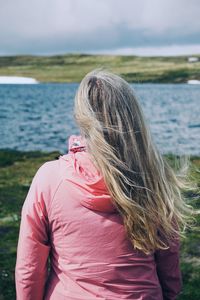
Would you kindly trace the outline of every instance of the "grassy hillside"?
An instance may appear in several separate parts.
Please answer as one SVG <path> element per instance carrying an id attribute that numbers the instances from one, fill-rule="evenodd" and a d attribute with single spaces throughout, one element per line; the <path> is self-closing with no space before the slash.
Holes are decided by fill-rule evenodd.
<path id="1" fill-rule="evenodd" d="M 80 81 L 86 73 L 95 68 L 103 67 L 120 75 L 130 82 L 153 82 L 168 83 L 172 82 L 177 83 L 183 83 L 190 79 L 196 79 L 200 80 L 200 61 L 193 63 L 188 63 L 188 56 L 174 57 L 148 57 L 126 56 L 100 55 L 72 54 L 66 55 L 48 56 L 22 56 L 0 57 L 0 76 L 21 76 L 32 77 L 42 82 L 80 82 Z"/>
<path id="2" fill-rule="evenodd" d="M 21 208 L 33 177 L 37 169 L 46 161 L 55 159 L 61 154 L 58 152 L 41 152 L 37 151 L 31 152 L 24 152 L 0 150 L 0 300 L 8 300 L 15 299 L 15 291 L 14 272 L 16 257 L 16 250 L 19 231 Z M 183 282 L 184 286 L 182 294 L 177 298 L 180 300 L 200 300 L 200 288 L 199 284 L 200 280 L 200 249 L 199 245 L 200 235 L 200 217 L 197 217 L 197 230 L 187 231 L 187 238 L 181 241 L 181 269 L 183 277 Z M 190 176 L 198 185 L 200 188 L 200 157 L 191 157 L 191 162 Z M 188 201 L 195 207 L 200 208 L 200 203 L 199 192 L 195 193 L 188 193 L 187 196 Z M 173 156 L 167 156 L 173 167 L 175 157 Z"/>

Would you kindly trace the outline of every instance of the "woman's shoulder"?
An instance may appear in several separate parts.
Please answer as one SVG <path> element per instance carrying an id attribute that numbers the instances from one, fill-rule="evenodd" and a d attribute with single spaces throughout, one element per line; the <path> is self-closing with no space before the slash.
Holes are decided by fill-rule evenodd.
<path id="1" fill-rule="evenodd" d="M 68 163 L 74 157 L 71 154 L 78 152 L 85 152 L 85 141 L 83 137 L 79 135 L 70 135 L 67 141 L 68 146 L 68 150 L 69 151 L 64 154 L 60 154 L 57 159 L 47 161 L 42 164 L 37 170 L 34 177 L 34 181 L 38 182 L 42 188 L 50 188 L 52 189 L 57 186 L 62 179 L 63 179 L 63 175 L 65 174 Z"/>
<path id="2" fill-rule="evenodd" d="M 56 160 L 52 160 L 44 162 L 38 169 L 35 176 L 42 182 L 44 181 L 45 183 L 47 180 L 48 179 L 55 178 L 55 174 L 56 175 L 58 174 L 59 166 L 60 168 L 60 163 L 59 159 L 54 159 Z"/>
<path id="3" fill-rule="evenodd" d="M 37 170 L 32 180 L 31 189 L 36 191 L 39 196 L 40 197 L 44 198 L 47 207 L 49 207 L 58 187 L 62 181 L 62 178 L 60 164 L 61 166 L 60 161 L 59 159 L 54 159 L 56 160 L 47 161 L 42 164 Z"/>

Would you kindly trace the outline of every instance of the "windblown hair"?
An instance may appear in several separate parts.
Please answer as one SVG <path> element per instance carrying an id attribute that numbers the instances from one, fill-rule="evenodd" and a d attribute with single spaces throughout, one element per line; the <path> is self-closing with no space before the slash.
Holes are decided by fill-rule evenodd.
<path id="1" fill-rule="evenodd" d="M 139 249 L 148 254 L 157 249 L 168 249 L 170 240 L 178 236 L 185 237 L 184 231 L 194 219 L 192 215 L 194 211 L 193 207 L 189 205 L 183 195 L 182 190 L 190 189 L 190 183 L 188 183 L 187 172 L 190 162 L 186 159 L 182 174 L 180 170 L 176 173 L 164 157 L 159 152 L 154 142 L 145 117 L 135 94 L 133 90 L 126 81 L 117 75 L 101 69 L 96 69 L 85 76 L 81 82 L 75 97 L 74 117 L 80 129 L 81 134 L 84 136 L 87 142 L 87 151 L 91 153 L 95 163 L 101 172 L 118 212 L 122 215 L 127 235 L 130 239 L 135 249 Z M 183 231 L 179 230 L 183 225 Z"/>

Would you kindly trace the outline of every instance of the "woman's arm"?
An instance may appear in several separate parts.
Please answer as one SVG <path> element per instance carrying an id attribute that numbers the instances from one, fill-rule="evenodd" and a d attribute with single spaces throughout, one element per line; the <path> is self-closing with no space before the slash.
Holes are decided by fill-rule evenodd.
<path id="1" fill-rule="evenodd" d="M 44 199 L 49 196 L 47 192 L 43 188 L 46 176 L 46 162 L 37 171 L 33 179 L 21 211 L 21 219 L 17 251 L 17 256 L 15 270 L 16 298 L 18 300 L 42 300 L 44 291 L 45 284 L 48 274 L 48 258 L 50 247 L 48 237 L 48 220 L 46 206 Z"/>
<path id="2" fill-rule="evenodd" d="M 181 291 L 183 285 L 182 280 L 182 276 L 180 268 L 180 261 L 179 257 L 180 251 L 180 239 L 181 238 L 177 237 L 170 246 L 170 248 L 166 250 L 157 250 L 155 253 L 155 260 L 157 268 L 157 272 L 160 283 L 162 288 L 163 294 L 163 300 L 175 300 Z"/>

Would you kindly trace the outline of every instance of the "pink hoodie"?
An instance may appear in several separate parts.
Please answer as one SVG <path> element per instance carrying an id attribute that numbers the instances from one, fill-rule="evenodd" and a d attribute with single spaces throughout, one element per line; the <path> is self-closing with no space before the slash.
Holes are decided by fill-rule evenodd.
<path id="1" fill-rule="evenodd" d="M 116 210 L 100 173 L 95 167 L 87 150 L 84 139 L 80 136 L 71 135 L 69 139 L 69 154 L 61 155 L 58 160 L 48 161 L 39 168 L 34 177 L 21 211 L 21 220 L 15 270 L 15 279 L 17 300 L 92 300 L 96 299 L 107 300 L 125 299 L 138 300 L 174 300 L 182 288 L 182 280 L 179 263 L 179 241 L 168 250 L 160 250 L 150 255 L 146 255 L 142 252 L 133 248 L 125 233 L 122 218 Z M 52 266 L 48 275 L 48 256 Z"/>

